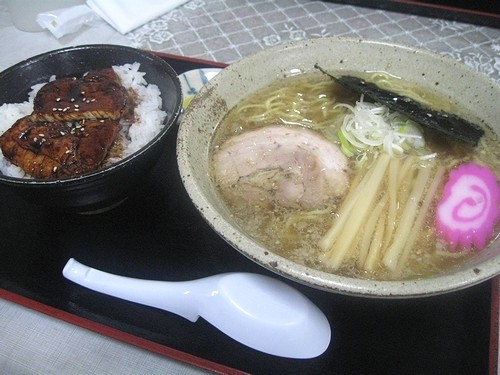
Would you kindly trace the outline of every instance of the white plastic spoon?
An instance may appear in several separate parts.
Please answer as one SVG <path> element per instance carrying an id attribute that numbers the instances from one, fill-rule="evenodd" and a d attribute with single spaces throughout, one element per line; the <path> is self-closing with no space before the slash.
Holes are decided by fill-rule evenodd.
<path id="1" fill-rule="evenodd" d="M 273 278 L 253 273 L 226 273 L 191 281 L 173 282 L 138 279 L 120 276 L 100 271 L 82 264 L 71 258 L 64 267 L 63 272 L 64 277 L 89 289 L 130 301 L 172 312 L 194 322 L 201 317 L 226 334 L 239 342 L 259 351 L 278 356 L 303 359 L 317 357 L 325 351 L 330 343 L 331 333 L 330 325 L 324 314 L 308 299 L 296 290 L 284 283 Z"/>

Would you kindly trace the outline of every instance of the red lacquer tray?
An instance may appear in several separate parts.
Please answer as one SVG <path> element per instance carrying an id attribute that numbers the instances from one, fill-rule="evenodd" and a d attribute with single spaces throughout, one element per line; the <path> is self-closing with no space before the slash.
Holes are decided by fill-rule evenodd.
<path id="1" fill-rule="evenodd" d="M 498 357 L 498 318 L 499 278 L 447 295 L 416 299 L 385 300 L 350 297 L 314 289 L 282 278 L 269 272 L 237 252 L 211 230 L 196 211 L 182 185 L 177 169 L 175 153 L 176 128 L 169 135 L 168 147 L 150 175 L 119 207 L 99 215 L 79 215 L 32 207 L 4 188 L 0 186 L 0 289 L 1 297 L 74 324 L 161 354 L 221 373 L 288 374 L 476 374 L 497 373 Z M 257 272 L 279 278 L 297 288 L 312 300 L 327 316 L 332 327 L 332 342 L 326 352 L 318 358 L 306 360 L 285 359 L 257 352 L 234 341 L 202 320 L 193 323 L 173 314 L 109 297 L 83 288 L 64 279 L 60 272 L 70 256 L 94 268 L 126 276 L 151 279 L 182 281 L 229 271 Z M 225 66 L 211 62 L 160 54 L 179 73 L 196 68 Z"/>

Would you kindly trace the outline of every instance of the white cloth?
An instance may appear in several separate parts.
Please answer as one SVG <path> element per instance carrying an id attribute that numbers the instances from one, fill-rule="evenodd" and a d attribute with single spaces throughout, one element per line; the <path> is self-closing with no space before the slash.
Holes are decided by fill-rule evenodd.
<path id="1" fill-rule="evenodd" d="M 87 0 L 87 4 L 90 8 L 118 31 L 123 34 L 133 30 L 138 27 L 168 12 L 185 3 L 188 0 L 143 0 L 139 1 L 135 0 Z"/>

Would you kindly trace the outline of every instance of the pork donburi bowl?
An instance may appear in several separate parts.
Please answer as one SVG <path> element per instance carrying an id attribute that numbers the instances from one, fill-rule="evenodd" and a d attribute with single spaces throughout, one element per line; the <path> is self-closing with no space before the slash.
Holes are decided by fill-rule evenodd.
<path id="1" fill-rule="evenodd" d="M 2 88 L 0 92 L 0 183 L 33 203 L 85 212 L 111 207 L 126 198 L 128 193 L 154 165 L 161 153 L 166 136 L 180 113 L 182 101 L 180 84 L 176 72 L 163 59 L 150 53 L 125 46 L 103 45 L 86 45 L 51 51 L 21 62 L 0 73 Z"/>

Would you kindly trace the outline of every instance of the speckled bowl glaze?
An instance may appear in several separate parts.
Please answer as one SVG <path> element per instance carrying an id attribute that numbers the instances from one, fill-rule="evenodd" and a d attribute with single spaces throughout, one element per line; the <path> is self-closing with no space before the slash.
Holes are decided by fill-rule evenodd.
<path id="1" fill-rule="evenodd" d="M 383 297 L 413 297 L 434 295 L 464 288 L 486 280 L 500 273 L 500 238 L 456 271 L 428 278 L 403 281 L 377 281 L 356 279 L 323 272 L 292 262 L 263 247 L 246 235 L 233 221 L 229 212 L 219 197 L 209 176 L 209 146 L 214 129 L 230 108 L 250 93 L 288 75 L 313 71 L 316 63 L 331 72 L 346 72 L 385 71 L 449 98 L 464 110 L 461 114 L 472 120 L 492 127 L 500 135 L 498 99 L 500 95 L 500 86 L 487 77 L 452 59 L 414 48 L 379 42 L 330 38 L 294 42 L 265 50 L 227 67 L 205 86 L 194 99 L 183 117 L 178 135 L 177 155 L 181 176 L 189 195 L 201 214 L 217 233 L 241 253 L 266 268 L 283 276 L 308 285 L 328 291 L 360 296 Z"/>
<path id="2" fill-rule="evenodd" d="M 136 62 L 140 63 L 140 71 L 146 73 L 144 77 L 148 83 L 156 84 L 160 90 L 162 98 L 162 109 L 167 113 L 162 130 L 152 140 L 139 150 L 125 158 L 107 167 L 71 178 L 47 180 L 13 178 L 0 174 L 0 183 L 34 204 L 71 211 L 90 213 L 98 213 L 114 207 L 126 198 L 132 188 L 140 182 L 145 175 L 155 164 L 163 150 L 168 132 L 179 116 L 182 109 L 182 93 L 179 79 L 173 68 L 161 58 L 150 53 L 126 46 L 100 44 L 70 47 L 48 52 L 25 60 L 7 69 L 0 73 L 0 105 L 7 103 L 17 103 L 26 101 L 33 85 L 47 82 L 52 75 L 59 77 L 80 76 L 92 69 L 99 69 Z"/>

